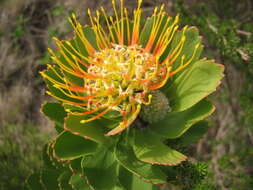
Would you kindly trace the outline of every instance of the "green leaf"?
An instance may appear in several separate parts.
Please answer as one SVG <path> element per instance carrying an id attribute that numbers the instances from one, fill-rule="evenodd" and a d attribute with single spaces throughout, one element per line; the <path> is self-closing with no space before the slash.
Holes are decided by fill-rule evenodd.
<path id="1" fill-rule="evenodd" d="M 118 177 L 121 185 L 127 190 L 132 190 L 132 183 L 133 179 L 131 178 L 133 178 L 133 174 L 129 171 L 123 167 L 121 166 L 119 166 L 118 171 Z"/>
<path id="2" fill-rule="evenodd" d="M 199 30 L 195 27 L 189 27 L 186 31 L 185 33 L 186 39 L 185 43 L 183 47 L 182 52 L 179 56 L 180 57 L 184 55 L 186 61 L 191 59 L 191 58 L 194 54 L 194 57 L 193 58 L 191 62 L 192 63 L 197 62 L 195 61 L 199 60 L 201 54 L 203 49 L 203 45 L 201 45 L 202 39 L 200 35 L 199 34 Z M 172 64 L 179 66 L 179 64 L 182 62 L 180 61 L 182 60 L 178 59 Z M 195 49 L 198 44 L 198 47 L 196 51 L 195 56 L 194 53 Z"/>
<path id="3" fill-rule="evenodd" d="M 191 62 L 190 63 L 185 69 L 185 70 L 189 70 L 192 64 L 199 60 L 203 47 L 201 44 L 201 37 L 199 36 L 199 32 L 197 28 L 195 27 L 190 27 L 185 31 L 185 35 L 186 39 L 181 52 L 178 57 L 173 63 L 173 70 L 177 69 L 181 64 L 181 60 L 182 56 L 185 56 L 185 63 L 192 58 Z M 183 32 L 181 31 L 177 31 L 174 36 L 172 42 L 169 44 L 160 58 L 160 62 L 164 61 L 169 55 L 176 47 L 180 41 L 182 37 Z M 170 97 L 170 93 L 166 93 L 169 88 L 171 87 L 174 80 L 183 73 L 184 70 L 177 73 L 171 78 L 169 80 L 160 90 L 164 92 L 166 92 L 165 93 L 169 99 L 173 99 Z"/>
<path id="4" fill-rule="evenodd" d="M 49 90 L 52 94 L 54 96 L 60 99 L 61 101 L 62 99 L 64 100 L 72 102 L 83 103 L 83 101 L 75 98 L 70 97 L 65 94 L 60 90 L 54 86 L 56 84 L 52 83 L 52 80 L 57 81 L 57 83 L 65 84 L 65 80 L 64 82 L 59 76 L 64 77 L 61 70 L 58 66 L 49 66 L 45 71 L 41 72 L 42 76 L 43 76 L 44 80 L 46 83 Z M 50 78 L 50 80 L 47 79 Z"/>
<path id="5" fill-rule="evenodd" d="M 129 40 L 130 42 L 132 38 L 133 24 L 134 23 L 129 20 L 128 19 L 128 24 L 125 18 L 123 21 L 123 35 L 124 40 L 123 44 L 125 45 L 129 45 Z M 117 26 L 114 26 L 118 24 L 116 22 L 111 29 L 112 31 L 113 39 L 111 35 L 109 36 L 110 40 L 111 41 L 115 40 L 115 44 L 118 44 L 120 41 L 119 37 L 116 31 Z M 119 24 L 121 28 L 122 22 L 122 21 L 119 21 Z M 128 36 L 129 34 L 129 38 L 128 40 Z"/>
<path id="6" fill-rule="evenodd" d="M 145 47 L 149 39 L 152 28 L 154 21 L 154 17 L 151 17 L 147 18 L 146 22 L 141 32 L 140 37 L 139 44 L 143 47 Z"/>
<path id="7" fill-rule="evenodd" d="M 191 63 L 192 63 L 196 62 L 199 58 L 201 54 L 203 48 L 201 44 L 201 37 L 199 36 L 199 32 L 197 28 L 195 27 L 190 27 L 185 31 L 185 35 L 186 39 L 181 52 L 178 57 L 173 63 L 173 70 L 177 68 L 181 62 L 181 58 L 184 54 L 185 58 L 185 61 L 190 60 L 193 55 L 194 55 L 193 59 L 192 59 Z M 174 36 L 172 41 L 165 50 L 160 59 L 161 62 L 165 60 L 169 55 L 176 47 L 180 41 L 183 35 L 182 29 L 181 31 L 177 31 Z M 197 44 L 198 45 L 199 45 L 197 49 L 195 50 Z M 193 52 L 196 51 L 195 54 L 195 56 Z"/>
<path id="8" fill-rule="evenodd" d="M 207 60 L 200 60 L 192 65 L 191 67 L 187 68 L 171 83 L 169 88 L 165 90 L 165 93 L 168 97 L 171 103 L 172 110 L 177 112 L 186 110 L 191 107 L 202 99 L 209 95 L 211 93 L 215 91 L 217 87 L 220 83 L 220 81 L 223 77 L 223 70 L 224 70 L 223 66 L 219 64 L 215 64 L 214 62 Z"/>
<path id="9" fill-rule="evenodd" d="M 201 121 L 195 124 L 185 133 L 178 139 L 180 144 L 185 145 L 189 145 L 195 143 L 201 138 L 202 138 L 204 134 L 208 131 L 208 122 L 204 121 Z"/>
<path id="10" fill-rule="evenodd" d="M 61 103 L 55 102 L 49 102 L 45 103 L 42 107 L 42 112 L 50 119 L 54 121 L 59 125 L 63 124 L 64 120 L 64 119 L 67 115 L 67 114 L 64 109 Z"/>
<path id="11" fill-rule="evenodd" d="M 41 172 L 41 181 L 43 186 L 45 190 L 55 190 L 59 189 L 58 185 L 58 181 L 57 180 L 60 174 L 61 174 L 59 170 L 46 169 L 42 169 Z"/>
<path id="12" fill-rule="evenodd" d="M 59 134 L 64 131 L 63 124 L 60 125 L 56 124 L 55 123 L 54 127 L 58 134 Z"/>
<path id="13" fill-rule="evenodd" d="M 144 189 L 147 190 L 159 190 L 159 187 L 156 185 L 154 185 L 151 183 L 146 182 L 140 178 L 134 175 L 123 167 L 120 167 L 119 170 L 119 179 L 121 184 L 124 188 L 126 190 Z"/>
<path id="14" fill-rule="evenodd" d="M 64 78 L 69 79 L 67 80 L 74 84 L 82 87 L 84 84 L 84 78 L 82 78 L 78 76 L 76 76 L 67 72 L 63 70 L 62 73 L 64 74 Z"/>
<path id="15" fill-rule="evenodd" d="M 155 185 L 152 184 L 144 181 L 140 178 L 134 175 L 133 176 L 132 186 L 131 190 L 139 189 L 152 190 L 158 190 L 160 189 L 159 186 Z"/>
<path id="16" fill-rule="evenodd" d="M 176 165 L 187 159 L 188 158 L 179 152 L 170 148 L 163 143 L 161 142 L 165 139 L 161 139 L 158 135 L 156 135 L 150 132 L 151 131 L 147 129 L 144 131 L 139 131 L 135 130 L 135 135 L 134 139 L 135 139 L 133 147 L 136 157 L 140 160 L 151 164 L 168 165 Z"/>
<path id="17" fill-rule="evenodd" d="M 84 118 L 83 116 L 69 115 L 68 116 L 65 121 L 65 129 L 68 130 L 72 133 L 86 138 L 101 144 L 108 145 L 108 143 L 110 144 L 111 139 L 108 139 L 110 138 L 104 136 L 105 132 L 106 132 L 103 128 L 103 124 L 100 123 L 99 120 L 94 120 L 90 122 L 86 123 L 80 123 Z"/>
<path id="18" fill-rule="evenodd" d="M 86 49 L 82 49 L 82 47 L 80 50 L 77 42 L 81 42 L 82 44 L 80 45 L 84 48 L 84 46 L 82 42 L 79 37 L 77 37 L 66 41 L 62 41 L 64 42 L 62 43 L 67 50 L 68 51 L 77 58 L 79 59 L 77 60 L 77 61 L 73 60 L 75 63 L 76 65 L 77 63 L 80 67 L 81 68 L 85 71 L 87 71 L 87 69 L 82 63 L 81 65 L 80 61 L 84 62 L 86 63 L 86 60 L 82 58 L 84 57 L 88 57 L 88 53 L 87 53 Z M 83 82 L 79 81 L 80 83 L 79 84 L 83 83 Z M 80 60 L 79 62 L 78 60 L 79 60 Z"/>
<path id="19" fill-rule="evenodd" d="M 84 176 L 80 176 L 80 175 L 78 172 L 77 174 L 73 174 L 70 179 L 69 182 L 74 190 L 91 190 L 91 189 L 87 183 L 86 178 Z"/>
<path id="20" fill-rule="evenodd" d="M 109 150 L 108 149 L 100 148 L 95 154 L 84 157 L 82 164 L 83 169 L 86 176 L 89 182 L 89 183 L 94 189 L 99 190 L 114 190 L 119 189 L 118 184 L 119 186 L 118 176 L 117 172 L 118 164 L 113 153 Z"/>
<path id="21" fill-rule="evenodd" d="M 61 159 L 61 160 L 70 159 L 70 160 L 75 159 L 84 155 L 87 155 L 92 153 L 96 150 L 97 146 L 97 143 L 94 142 L 86 139 L 84 137 L 78 136 L 66 131 L 64 131 L 58 136 L 54 145 L 54 149 L 55 155 Z"/>
<path id="22" fill-rule="evenodd" d="M 42 156 L 44 167 L 47 169 L 56 169 L 56 168 L 51 159 L 50 160 L 49 152 L 49 148 L 50 144 L 49 143 L 45 145 L 43 149 Z"/>
<path id="23" fill-rule="evenodd" d="M 73 173 L 73 174 L 70 179 L 69 182 L 71 185 L 73 189 L 78 190 L 89 190 L 91 189 L 87 179 L 85 175 L 83 174 L 82 161 L 84 157 L 79 157 L 79 158 L 72 160 L 69 163 L 69 167 Z"/>
<path id="24" fill-rule="evenodd" d="M 94 48 L 98 50 L 99 49 L 97 43 L 96 35 L 92 28 L 88 26 L 86 26 L 83 28 L 84 34 L 85 36 L 90 43 Z"/>
<path id="25" fill-rule="evenodd" d="M 43 157 L 44 165 L 45 165 L 44 167 L 45 169 L 54 170 L 64 170 L 62 169 L 66 166 L 64 166 L 64 162 L 60 162 L 60 160 L 55 156 L 54 151 L 54 145 L 55 141 L 53 141 L 49 143 L 45 146 L 43 153 Z"/>
<path id="26" fill-rule="evenodd" d="M 70 177 L 71 179 L 72 173 L 70 171 L 66 171 L 62 173 L 57 180 L 58 181 L 58 185 L 60 190 L 73 190 L 73 189 L 69 183 Z"/>
<path id="27" fill-rule="evenodd" d="M 76 35 L 73 41 L 71 41 L 72 46 L 76 47 L 78 52 L 85 57 L 89 56 L 88 55 L 87 49 L 86 48 L 84 44 L 78 35 Z"/>
<path id="28" fill-rule="evenodd" d="M 154 37 L 151 33 L 152 29 L 154 25 L 154 21 L 156 18 L 157 20 L 159 16 L 153 16 L 147 19 L 145 24 L 141 32 L 140 36 L 140 40 L 139 44 L 144 48 L 145 48 L 150 38 Z M 161 35 L 162 31 L 166 31 L 167 28 L 170 27 L 173 22 L 173 19 L 167 15 L 163 15 L 163 18 L 158 29 L 154 40 L 153 45 L 151 49 L 151 53 L 153 51 L 156 44 Z M 167 26 L 166 24 L 167 22 Z M 166 26 L 166 30 L 165 28 Z"/>
<path id="29" fill-rule="evenodd" d="M 67 41 L 63 41 L 59 43 L 62 45 L 59 58 L 62 64 L 64 64 L 64 65 L 75 73 L 75 70 L 73 66 L 72 65 L 73 63 L 80 66 L 81 68 L 85 68 L 76 60 L 82 60 L 80 56 L 76 53 L 77 50 L 76 46 L 75 48 L 75 44 L 72 39 Z M 75 75 L 71 74 L 63 69 L 60 69 L 63 71 L 61 72 L 64 77 L 65 78 L 72 83 L 81 86 L 83 86 L 84 82 L 83 78 Z M 73 58 L 75 57 L 76 59 Z M 76 51 L 74 51 L 75 49 Z"/>
<path id="30" fill-rule="evenodd" d="M 151 130 L 156 133 L 165 138 L 173 139 L 179 137 L 188 130 L 191 126 L 199 121 L 200 121 L 207 117 L 213 112 L 215 108 L 214 107 L 210 102 L 206 100 L 202 100 L 194 106 L 189 109 L 186 110 L 181 112 L 174 112 L 168 113 L 165 119 L 159 122 L 155 123 L 151 125 Z"/>
<path id="31" fill-rule="evenodd" d="M 81 165 L 82 163 L 83 157 L 79 157 L 79 158 L 72 160 L 68 163 L 70 163 L 69 167 L 73 173 L 78 173 L 83 174 L 83 170 Z"/>
<path id="32" fill-rule="evenodd" d="M 117 146 L 116 147 L 115 152 L 116 158 L 121 165 L 126 169 L 135 175 L 142 178 L 144 180 L 153 184 L 165 184 L 166 182 L 166 175 L 162 172 L 158 166 L 153 165 L 142 162 L 136 158 L 136 157 L 131 146 L 129 145 L 124 144 L 123 142 L 119 142 Z"/>
<path id="33" fill-rule="evenodd" d="M 76 112 L 81 113 L 86 111 L 86 108 L 81 106 L 71 104 L 65 103 L 63 103 L 63 106 L 66 111 L 71 112 Z"/>
<path id="34" fill-rule="evenodd" d="M 40 174 L 38 173 L 33 173 L 33 175 L 32 173 L 26 181 L 26 183 L 29 189 L 32 190 L 44 190 L 44 189 L 41 183 L 40 182 Z"/>

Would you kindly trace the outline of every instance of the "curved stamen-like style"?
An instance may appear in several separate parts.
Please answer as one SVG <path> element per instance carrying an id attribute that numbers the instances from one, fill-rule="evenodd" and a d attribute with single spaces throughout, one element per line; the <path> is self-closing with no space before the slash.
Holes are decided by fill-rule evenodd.
<path id="1" fill-rule="evenodd" d="M 103 7 L 93 15 L 89 9 L 88 13 L 92 27 L 84 27 L 78 22 L 74 14 L 68 19 L 74 30 L 75 37 L 69 40 L 63 41 L 54 38 L 58 49 L 55 53 L 49 48 L 52 59 L 57 65 L 49 68 L 41 73 L 48 85 L 50 92 L 48 94 L 65 103 L 83 107 L 84 112 L 76 112 L 68 109 L 69 114 L 85 116 L 81 123 L 86 123 L 105 116 L 109 111 L 116 111 L 120 113 L 122 120 L 117 127 L 108 132 L 106 136 L 114 135 L 129 127 L 139 114 L 142 105 L 149 105 L 152 101 L 152 97 L 151 92 L 164 86 L 172 76 L 184 69 L 191 63 L 199 47 L 198 43 L 193 54 L 188 60 L 182 54 L 182 50 L 185 45 L 186 37 L 185 32 L 187 27 L 183 28 L 178 34 L 177 39 L 177 43 L 173 48 L 168 51 L 178 29 L 178 24 L 179 18 L 177 15 L 174 20 L 164 12 L 164 5 L 155 8 L 152 16 L 149 20 L 149 26 L 145 27 L 141 26 L 141 16 L 142 12 L 141 5 L 142 1 L 139 0 L 137 8 L 133 13 L 133 20 L 130 20 L 128 12 L 124 5 L 124 1 L 120 0 L 120 8 L 118 9 L 114 0 L 112 2 L 115 17 L 108 16 Z M 105 27 L 100 23 L 105 22 Z"/>

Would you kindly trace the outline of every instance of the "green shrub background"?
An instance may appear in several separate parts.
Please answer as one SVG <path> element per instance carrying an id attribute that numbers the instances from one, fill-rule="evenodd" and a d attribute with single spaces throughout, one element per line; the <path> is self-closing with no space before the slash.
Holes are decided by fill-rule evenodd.
<path id="1" fill-rule="evenodd" d="M 38 72 L 44 69 L 46 64 L 50 62 L 47 47 L 55 48 L 51 38 L 55 36 L 64 39 L 71 37 L 72 33 L 67 18 L 70 13 L 76 12 L 82 24 L 88 23 L 87 8 L 94 10 L 103 5 L 112 15 L 111 2 L 102 0 L 95 1 L 61 0 L 0 0 L 0 172 L 0 190 L 22 190 L 24 181 L 31 171 L 39 168 L 41 164 L 40 154 L 44 144 L 54 135 L 53 124 L 40 113 L 40 105 L 50 98 L 44 94 L 45 87 Z M 249 0 L 223 0 L 176 0 L 172 1 L 156 0 L 143 0 L 143 11 L 145 15 L 151 15 L 153 7 L 165 2 L 167 12 L 172 15 L 179 13 L 182 25 L 194 25 L 198 27 L 203 38 L 206 56 L 226 66 L 225 77 L 221 86 L 211 98 L 218 109 L 210 120 L 210 126 L 208 132 L 202 140 L 189 149 L 192 159 L 205 162 L 202 167 L 209 166 L 208 178 L 194 190 L 251 190 L 253 186 L 253 70 L 253 2 Z M 135 8 L 135 1 L 127 1 L 126 6 L 130 9 Z M 186 167 L 194 168 L 194 166 L 183 166 L 178 168 L 181 172 Z M 187 183 L 187 176 L 184 176 L 183 183 Z M 190 175 L 189 178 L 195 179 Z"/>

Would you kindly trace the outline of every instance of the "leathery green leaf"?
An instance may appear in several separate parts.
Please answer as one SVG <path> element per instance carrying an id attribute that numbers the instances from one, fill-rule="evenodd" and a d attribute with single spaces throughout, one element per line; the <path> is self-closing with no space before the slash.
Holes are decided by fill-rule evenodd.
<path id="1" fill-rule="evenodd" d="M 123 167 L 120 167 L 119 170 L 119 179 L 121 184 L 124 188 L 126 190 L 144 189 L 147 190 L 159 190 L 159 186 L 155 185 L 154 185 L 151 183 L 146 182 L 140 178 L 133 174 Z"/>
<path id="2" fill-rule="evenodd" d="M 81 55 L 84 55 L 82 56 L 87 57 L 88 55 L 88 53 L 84 44 L 78 35 L 76 35 L 73 41 L 74 42 L 70 41 L 72 42 L 71 45 L 76 47 L 77 51 L 81 53 Z"/>
<path id="3" fill-rule="evenodd" d="M 150 34 L 153 24 L 154 20 L 152 16 L 151 18 L 147 18 L 146 22 L 144 26 L 140 35 L 140 42 L 139 42 L 142 47 L 146 47 L 145 46 L 147 43 L 150 36 Z"/>
<path id="4" fill-rule="evenodd" d="M 69 104 L 67 103 L 63 103 L 63 106 L 66 111 L 71 112 L 76 112 L 81 113 L 86 111 L 85 107 L 80 106 L 76 105 Z"/>
<path id="5" fill-rule="evenodd" d="M 171 103 L 172 111 L 183 111 L 191 107 L 202 99 L 209 95 L 211 93 L 215 91 L 220 82 L 224 75 L 223 74 L 224 67 L 220 64 L 217 64 L 212 61 L 208 60 L 200 60 L 192 65 L 188 68 L 185 68 L 181 74 L 171 83 L 169 88 L 165 90 L 165 93 L 168 97 Z"/>
<path id="6" fill-rule="evenodd" d="M 83 103 L 83 101 L 78 99 L 67 96 L 66 94 L 62 92 L 64 90 L 61 90 L 52 82 L 57 81 L 57 82 L 58 85 L 63 84 L 64 86 L 65 82 L 59 77 L 67 77 L 63 75 L 62 72 L 58 66 L 53 66 L 49 65 L 47 69 L 42 72 L 41 73 L 42 77 L 43 75 L 44 80 L 46 83 L 48 88 L 52 95 L 59 98 L 59 99 L 63 99 L 72 102 L 76 102 Z M 82 81 L 84 80 L 82 79 L 81 79 Z"/>
<path id="7" fill-rule="evenodd" d="M 123 167 L 121 165 L 118 169 L 118 177 L 121 185 L 127 190 L 132 190 L 132 183 L 133 179 L 131 178 L 133 178 L 133 174 Z"/>
<path id="8" fill-rule="evenodd" d="M 85 155 L 91 154 L 91 153 L 95 152 L 95 151 L 97 147 L 97 143 L 94 142 L 90 140 L 88 140 L 83 137 L 75 135 L 67 131 L 64 131 L 58 136 L 54 145 L 54 152 L 56 156 L 63 160 L 67 159 L 71 159 L 71 160 L 82 156 Z"/>
<path id="9" fill-rule="evenodd" d="M 156 18 L 157 20 L 159 16 L 153 16 L 147 19 L 143 28 L 140 35 L 140 41 L 139 43 L 144 49 L 147 44 L 150 38 L 152 38 L 151 33 L 152 29 L 154 26 L 154 21 Z M 173 19 L 167 15 L 163 15 L 163 18 L 158 29 L 154 40 L 153 45 L 151 49 L 151 53 L 154 49 L 154 45 L 158 43 L 157 42 L 161 35 L 162 31 L 166 31 L 171 25 L 173 23 Z"/>
<path id="10" fill-rule="evenodd" d="M 87 69 L 82 62 L 87 63 L 85 59 L 83 58 L 88 56 L 88 54 L 83 44 L 81 44 L 81 48 L 79 48 L 79 46 L 78 42 L 80 42 L 80 38 L 76 37 L 68 41 L 63 41 L 63 44 L 64 46 L 67 50 L 69 52 L 77 58 L 76 62 L 74 59 L 73 61 L 80 66 L 80 68 L 84 70 L 85 71 L 87 71 Z"/>
<path id="11" fill-rule="evenodd" d="M 113 190 L 120 189 L 118 178 L 118 171 L 117 173 L 118 164 L 113 153 L 109 150 L 104 148 L 100 148 L 95 154 L 84 157 L 82 164 L 83 169 L 89 183 L 94 189 L 99 190 Z"/>
<path id="12" fill-rule="evenodd" d="M 65 121 L 65 124 L 64 128 L 72 133 L 86 138 L 101 144 L 110 144 L 111 139 L 108 139 L 110 138 L 104 136 L 105 132 L 102 125 L 98 120 L 94 120 L 90 122 L 86 123 L 81 123 L 81 119 L 82 120 L 85 118 L 82 116 L 72 115 L 68 115 L 68 116 Z"/>
<path id="13" fill-rule="evenodd" d="M 98 50 L 97 40 L 96 39 L 96 35 L 92 28 L 88 26 L 85 26 L 83 29 L 84 34 L 87 39 L 94 48 Z"/>
<path id="14" fill-rule="evenodd" d="M 59 189 L 58 185 L 58 181 L 57 180 L 61 173 L 59 170 L 58 170 L 45 169 L 41 170 L 41 182 L 45 190 Z"/>
<path id="15" fill-rule="evenodd" d="M 58 88 L 54 87 L 53 82 L 52 84 L 49 80 L 45 79 L 45 81 L 50 92 L 50 96 L 52 93 L 52 96 L 56 98 L 56 99 L 70 101 L 70 102 L 83 103 L 83 101 L 75 98 L 72 98 L 66 95 L 60 90 Z"/>
<path id="16" fill-rule="evenodd" d="M 121 165 L 123 167 L 135 175 L 150 183 L 155 184 L 165 184 L 166 182 L 166 175 L 162 172 L 158 166 L 153 165 L 146 163 L 143 162 L 137 159 L 131 146 L 129 144 L 128 147 L 125 143 L 119 142 L 116 147 L 115 152 L 116 158 Z"/>
<path id="17" fill-rule="evenodd" d="M 30 177 L 26 180 L 26 184 L 28 188 L 28 189 L 33 190 L 42 190 L 44 189 L 41 183 L 40 182 L 40 174 L 38 173 L 34 173 L 29 176 Z"/>
<path id="18" fill-rule="evenodd" d="M 202 138 L 205 133 L 207 132 L 208 128 L 208 122 L 206 121 L 201 121 L 195 124 L 185 133 L 179 138 L 179 143 L 183 145 L 189 145 L 195 143 L 201 138 Z"/>
<path id="19" fill-rule="evenodd" d="M 146 131 L 139 131 L 135 130 L 134 144 L 133 147 L 136 157 L 140 160 L 151 164 L 166 165 L 176 165 L 187 159 L 187 157 L 179 152 L 170 148 L 161 141 L 165 139 L 162 139 L 157 135 L 153 133 L 148 129 L 144 130 Z"/>
<path id="20" fill-rule="evenodd" d="M 132 22 L 128 20 L 128 23 L 125 18 L 123 21 L 123 29 L 124 29 L 123 36 L 124 41 L 123 43 L 124 45 L 128 45 L 132 38 L 133 23 Z M 118 36 L 116 30 L 115 32 L 115 27 L 112 27 L 111 30 L 112 30 L 113 38 L 111 36 L 109 37 L 111 41 L 116 41 L 114 42 L 115 44 L 119 43 L 120 39 L 118 39 Z M 122 21 L 119 21 L 119 24 L 121 27 Z M 129 33 L 128 31 L 129 29 Z"/>
<path id="21" fill-rule="evenodd" d="M 69 181 L 72 175 L 71 171 L 67 171 L 63 172 L 58 178 L 57 181 L 58 181 L 58 185 L 60 190 L 73 190 L 73 189 L 69 183 Z"/>
<path id="22" fill-rule="evenodd" d="M 179 137 L 188 130 L 191 126 L 199 121 L 200 121 L 209 116 L 215 109 L 213 105 L 208 101 L 206 100 L 202 100 L 191 108 L 181 112 L 174 112 L 168 113 L 168 114 L 164 120 L 158 122 L 151 125 L 152 129 L 152 131 L 156 133 L 165 138 L 173 139 Z"/>
<path id="23" fill-rule="evenodd" d="M 158 187 L 160 186 L 154 185 L 151 183 L 146 182 L 144 181 L 140 178 L 134 175 L 133 176 L 132 189 L 130 190 L 138 189 L 153 190 L 157 190 L 161 189 Z"/>
<path id="24" fill-rule="evenodd" d="M 191 62 L 194 62 L 198 60 L 201 54 L 203 47 L 202 49 L 202 45 L 200 45 L 201 41 L 201 37 L 199 36 L 199 32 L 197 28 L 195 27 L 191 27 L 187 29 L 186 30 L 184 34 L 186 38 L 186 39 L 181 52 L 178 57 L 173 63 L 173 68 L 175 69 L 178 67 L 181 62 L 181 58 L 184 54 L 185 58 L 185 61 L 190 60 L 193 55 Z M 173 40 L 168 46 L 165 50 L 160 59 L 161 62 L 165 60 L 169 55 L 176 47 L 179 43 L 183 35 L 183 33 L 181 30 L 176 32 L 173 38 Z M 196 45 L 198 45 L 196 50 Z M 195 55 L 194 53 L 195 51 Z"/>
<path id="25" fill-rule="evenodd" d="M 77 52 L 72 50 L 77 48 L 73 47 L 71 47 L 71 41 L 74 46 L 74 43 L 70 40 L 68 44 L 66 41 L 62 41 L 64 42 L 61 42 L 62 48 L 61 55 L 60 53 L 59 59 L 63 65 L 64 64 L 67 67 L 74 72 L 77 70 L 71 65 L 79 65 L 81 69 L 82 67 L 78 60 L 81 60 L 80 56 L 77 56 L 79 55 L 75 53 Z M 82 78 L 83 77 L 76 76 L 68 72 L 63 70 L 62 74 L 64 75 L 64 78 L 68 79 L 71 83 L 82 86 L 84 82 Z"/>
<path id="26" fill-rule="evenodd" d="M 85 176 L 81 175 L 78 173 L 74 174 L 73 174 L 70 179 L 69 182 L 69 183 L 74 190 L 91 190 L 90 186 L 88 184 Z"/>
<path id="27" fill-rule="evenodd" d="M 49 148 L 50 144 L 49 143 L 45 145 L 44 144 L 42 155 L 43 163 L 45 168 L 48 169 L 56 169 L 56 167 L 52 161 L 49 154 Z"/>
<path id="28" fill-rule="evenodd" d="M 91 188 L 86 177 L 83 172 L 82 164 L 82 160 L 83 160 L 85 156 L 75 159 L 70 161 L 69 163 L 69 167 L 73 174 L 73 176 L 72 174 L 69 180 L 69 183 L 74 190 L 87 190 L 91 189 Z"/>
<path id="29" fill-rule="evenodd" d="M 70 82 L 79 86 L 83 86 L 84 84 L 84 78 L 78 77 L 65 71 L 63 71 L 64 77 L 70 81 Z"/>
<path id="30" fill-rule="evenodd" d="M 44 167 L 45 169 L 56 170 L 61 170 L 65 167 L 65 163 L 60 161 L 55 155 L 54 152 L 54 145 L 55 141 L 51 141 L 53 142 L 50 142 L 46 145 L 45 150 L 43 155 Z"/>
<path id="31" fill-rule="evenodd" d="M 54 121 L 58 124 L 60 125 L 64 122 L 64 118 L 68 115 L 67 114 L 64 109 L 62 105 L 60 104 L 62 103 L 54 102 L 49 102 L 45 103 L 42 107 L 42 112 L 50 119 Z"/>
<path id="32" fill-rule="evenodd" d="M 78 173 L 82 174 L 83 172 L 82 166 L 81 166 L 83 158 L 84 157 L 79 157 L 79 158 L 72 160 L 69 162 L 69 167 L 73 173 Z"/>
<path id="33" fill-rule="evenodd" d="M 58 134 L 59 134 L 64 131 L 63 124 L 60 125 L 56 124 L 55 123 L 54 127 Z"/>

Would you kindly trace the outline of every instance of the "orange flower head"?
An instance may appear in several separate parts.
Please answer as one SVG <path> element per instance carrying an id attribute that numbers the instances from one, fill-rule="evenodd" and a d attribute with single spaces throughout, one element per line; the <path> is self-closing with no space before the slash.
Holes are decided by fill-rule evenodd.
<path id="1" fill-rule="evenodd" d="M 152 101 L 152 92 L 162 87 L 167 83 L 169 78 L 183 69 L 191 63 L 200 44 L 196 45 L 193 55 L 186 60 L 184 55 L 182 55 L 182 50 L 186 39 L 185 32 L 187 27 L 183 28 L 180 35 L 177 40 L 177 44 L 173 49 L 169 49 L 174 37 L 175 33 L 178 29 L 178 15 L 174 20 L 164 12 L 164 4 L 159 8 L 155 8 L 152 17 L 147 20 L 145 27 L 141 26 L 141 0 L 138 1 L 137 9 L 133 13 L 133 20 L 129 19 L 127 10 L 124 6 L 122 0 L 118 11 L 114 0 L 111 0 L 115 14 L 115 18 L 108 16 L 103 8 L 96 12 L 96 16 L 93 18 L 89 9 L 88 14 L 90 17 L 91 27 L 86 26 L 84 27 L 79 23 L 74 14 L 69 20 L 73 27 L 75 35 L 73 39 L 62 41 L 55 38 L 58 48 L 57 54 L 50 49 L 49 51 L 52 55 L 52 59 L 56 62 L 57 66 L 49 66 L 49 69 L 43 72 L 42 75 L 47 82 L 50 90 L 49 94 L 64 103 L 80 107 L 79 111 L 67 110 L 71 114 L 85 116 L 81 123 L 86 123 L 105 116 L 108 113 L 117 111 L 122 119 L 118 126 L 107 133 L 106 136 L 114 135 L 126 129 L 137 117 L 140 112 L 142 105 L 149 105 Z M 100 24 L 102 19 L 106 24 L 106 28 Z M 175 65 L 172 63 L 179 60 L 179 64 Z"/>

